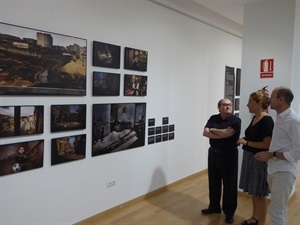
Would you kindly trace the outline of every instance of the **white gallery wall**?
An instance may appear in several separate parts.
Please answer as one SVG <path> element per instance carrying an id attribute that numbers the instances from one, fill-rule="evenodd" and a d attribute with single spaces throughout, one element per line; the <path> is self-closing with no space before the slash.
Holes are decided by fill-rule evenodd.
<path id="1" fill-rule="evenodd" d="M 246 106 L 250 94 L 255 91 L 267 86 L 270 93 L 275 87 L 283 85 L 291 88 L 294 93 L 295 98 L 292 104 L 293 109 L 299 113 L 299 90 L 300 84 L 299 79 L 300 75 L 299 64 L 299 30 L 300 24 L 299 15 L 300 11 L 299 0 L 287 0 L 285 1 L 276 1 L 247 5 L 244 10 L 244 25 L 242 63 L 242 75 L 241 84 L 242 88 L 240 106 L 240 115 L 243 120 L 243 129 L 244 131 L 251 121 L 251 116 Z M 274 59 L 274 73 L 272 78 L 260 78 L 260 60 L 264 59 Z M 275 121 L 275 110 L 268 110 Z"/>
<path id="2" fill-rule="evenodd" d="M 235 36 L 184 16 L 145 0 L 63 0 L 59 1 L 47 0 L 0 0 L 0 22 L 12 24 L 87 39 L 87 96 L 0 96 L 0 106 L 37 105 L 44 105 L 44 133 L 40 135 L 26 136 L 0 139 L 0 145 L 39 139 L 44 139 L 44 168 L 0 177 L 0 225 L 38 224 L 43 225 L 68 225 L 104 211 L 207 168 L 207 156 L 208 140 L 202 136 L 203 128 L 209 116 L 217 111 L 216 102 L 224 96 L 224 88 L 225 66 L 241 67 L 242 39 Z M 124 151 L 95 157 L 91 157 L 92 127 L 92 104 L 101 103 L 147 102 L 146 119 L 155 117 L 156 125 L 161 125 L 162 117 L 169 117 L 169 124 L 175 124 L 175 140 L 148 145 L 146 140 L 145 146 Z M 148 91 L 146 97 L 123 97 L 123 75 L 136 72 L 123 69 L 124 46 L 148 51 L 148 71 L 137 74 L 148 76 Z M 56 133 L 50 133 L 50 106 L 54 104 L 79 104 L 87 104 L 87 126 L 85 130 Z M 51 166 L 51 138 L 80 134 L 87 134 L 86 159 Z M 121 69 L 112 69 L 92 66 L 92 41 L 98 41 L 121 46 Z M 116 97 L 92 97 L 92 71 L 121 73 L 121 95 Z M 116 180 L 116 186 L 109 188 L 105 187 L 110 180 Z"/>

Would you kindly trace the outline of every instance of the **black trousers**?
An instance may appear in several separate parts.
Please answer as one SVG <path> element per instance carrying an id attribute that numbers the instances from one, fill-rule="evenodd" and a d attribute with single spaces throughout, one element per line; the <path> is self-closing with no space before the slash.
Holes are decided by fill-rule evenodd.
<path id="1" fill-rule="evenodd" d="M 210 200 L 209 209 L 216 210 L 222 209 L 226 216 L 233 216 L 236 210 L 237 206 L 237 185 L 238 163 L 238 149 L 222 149 L 222 151 L 209 148 L 208 159 L 208 168 L 209 190 L 209 198 Z M 220 203 L 221 199 L 222 195 L 222 208 Z"/>

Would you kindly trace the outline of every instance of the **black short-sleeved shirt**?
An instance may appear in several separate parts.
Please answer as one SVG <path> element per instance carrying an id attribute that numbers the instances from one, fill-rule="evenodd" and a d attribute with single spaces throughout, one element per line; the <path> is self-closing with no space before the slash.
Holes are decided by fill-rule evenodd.
<path id="1" fill-rule="evenodd" d="M 237 147 L 237 141 L 240 135 L 241 127 L 241 120 L 240 118 L 233 115 L 231 115 L 225 119 L 223 120 L 220 114 L 215 114 L 217 115 L 212 115 L 207 122 L 205 126 L 206 128 L 210 128 L 225 129 L 229 127 L 233 128 L 235 130 L 235 134 L 232 136 L 227 138 L 219 139 L 209 139 L 209 142 L 212 148 L 225 151 L 228 149 L 232 149 Z"/>
<path id="2" fill-rule="evenodd" d="M 266 137 L 272 137 L 273 127 L 274 129 L 274 124 L 273 120 L 271 116 L 265 116 L 255 124 L 253 126 L 252 123 L 255 118 L 254 116 L 248 127 L 246 128 L 245 133 L 245 138 L 247 141 L 260 142 Z M 261 149 L 253 148 L 249 146 L 243 146 L 243 149 L 249 151 L 253 153 L 256 153 L 262 151 L 268 151 L 268 149 Z"/>

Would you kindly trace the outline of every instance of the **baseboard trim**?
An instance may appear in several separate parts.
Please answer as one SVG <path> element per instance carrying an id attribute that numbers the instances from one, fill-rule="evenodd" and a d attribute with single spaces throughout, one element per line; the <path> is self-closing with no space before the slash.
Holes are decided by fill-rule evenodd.
<path id="1" fill-rule="evenodd" d="M 137 202 L 142 201 L 149 198 L 159 194 L 172 188 L 180 184 L 188 181 L 195 178 L 195 177 L 200 176 L 204 174 L 207 174 L 207 169 L 206 169 L 196 173 L 179 180 L 160 188 L 133 199 L 123 203 L 119 205 L 104 211 L 88 218 L 78 222 L 73 225 L 85 224 L 89 224 L 88 222 L 96 219 L 105 215 L 106 216 L 110 214 L 113 214 L 120 211 L 121 210 L 128 207 L 133 204 Z"/>

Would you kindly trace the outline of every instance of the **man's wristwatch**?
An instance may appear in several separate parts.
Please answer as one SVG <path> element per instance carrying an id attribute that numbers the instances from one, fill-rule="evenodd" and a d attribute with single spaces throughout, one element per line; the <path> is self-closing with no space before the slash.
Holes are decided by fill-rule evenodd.
<path id="1" fill-rule="evenodd" d="M 278 159 L 276 152 L 273 152 L 273 158 L 271 159 L 275 160 L 279 160 Z"/>

